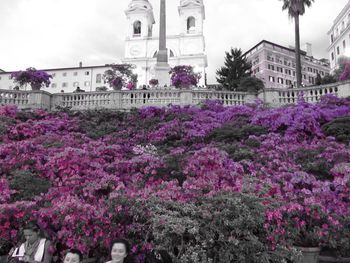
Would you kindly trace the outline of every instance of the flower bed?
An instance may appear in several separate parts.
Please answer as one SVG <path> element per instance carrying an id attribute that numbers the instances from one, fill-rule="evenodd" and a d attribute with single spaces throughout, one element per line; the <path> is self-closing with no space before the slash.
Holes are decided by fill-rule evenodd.
<path id="1" fill-rule="evenodd" d="M 105 257 L 112 238 L 125 237 L 131 240 L 138 262 L 143 262 L 145 253 L 155 246 L 164 248 L 171 252 L 176 262 L 227 262 L 231 260 L 255 262 L 281 262 L 286 258 L 298 257 L 298 252 L 292 247 L 305 241 L 336 251 L 340 255 L 350 247 L 348 226 L 350 211 L 350 151 L 348 141 L 339 135 L 339 131 L 329 126 L 340 124 L 335 120 L 350 116 L 350 101 L 327 96 L 318 104 L 311 105 L 300 101 L 297 105 L 272 109 L 260 104 L 235 107 L 224 107 L 216 102 L 209 101 L 199 107 L 184 107 L 174 106 L 166 108 L 149 107 L 124 113 L 110 111 L 62 112 L 55 113 L 42 111 L 24 112 L 10 106 L 0 107 L 0 192 L 0 249 L 5 250 L 5 243 L 17 243 L 21 223 L 35 218 L 55 243 L 59 253 L 68 248 L 77 247 L 90 257 Z M 39 182 L 42 187 L 22 187 L 33 180 Z"/>

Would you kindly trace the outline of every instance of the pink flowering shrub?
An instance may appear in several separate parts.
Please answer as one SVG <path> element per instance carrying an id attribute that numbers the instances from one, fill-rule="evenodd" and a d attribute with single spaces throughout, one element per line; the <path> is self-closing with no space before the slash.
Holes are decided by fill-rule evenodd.
<path id="1" fill-rule="evenodd" d="M 35 218 L 56 245 L 57 253 L 62 253 L 66 248 L 79 247 L 86 255 L 99 258 L 106 257 L 111 240 L 116 237 L 130 238 L 138 262 L 143 263 L 145 254 L 155 246 L 161 246 L 162 241 L 172 233 L 167 226 L 156 231 L 154 227 L 173 222 L 169 217 L 164 221 L 164 216 L 172 214 L 166 207 L 167 201 L 177 207 L 194 207 L 200 216 L 190 223 L 202 222 L 212 234 L 213 244 L 220 239 L 220 221 L 213 225 L 208 220 L 220 212 L 212 210 L 200 211 L 207 204 L 198 202 L 205 199 L 208 204 L 223 194 L 237 196 L 244 195 L 261 199 L 261 222 L 255 228 L 259 233 L 259 241 L 253 251 L 275 254 L 278 262 L 289 245 L 298 244 L 303 237 L 311 243 L 340 251 L 338 244 L 342 244 L 342 251 L 346 251 L 348 233 L 339 229 L 345 225 L 350 214 L 350 178 L 349 174 L 350 152 L 349 144 L 325 128 L 341 118 L 350 118 L 350 105 L 349 100 L 326 96 L 317 104 L 310 104 L 300 101 L 297 105 L 280 108 L 266 108 L 261 103 L 227 108 L 215 101 L 207 101 L 199 107 L 191 106 L 184 107 L 174 106 L 161 108 L 149 107 L 125 113 L 102 111 L 55 113 L 43 111 L 26 112 L 7 106 L 0 107 L 0 123 L 4 124 L 0 131 L 0 239 L 13 244 L 18 243 L 20 226 L 26 221 Z M 19 185 L 18 175 L 29 175 L 35 179 L 48 182 L 47 189 L 27 195 Z M 197 255 L 212 257 L 203 250 L 207 243 L 197 243 L 192 248 L 174 256 L 179 262 Z M 236 242 L 236 236 L 230 236 L 230 242 L 236 246 L 237 251 L 247 251 L 244 243 Z M 244 227 L 244 219 L 237 217 L 237 228 Z M 161 214 L 156 206 L 160 202 L 164 202 Z M 242 262 L 250 257 L 248 252 L 242 254 Z M 214 245 L 211 253 L 219 253 L 220 249 Z M 309 214 L 314 222 L 306 221 Z"/>

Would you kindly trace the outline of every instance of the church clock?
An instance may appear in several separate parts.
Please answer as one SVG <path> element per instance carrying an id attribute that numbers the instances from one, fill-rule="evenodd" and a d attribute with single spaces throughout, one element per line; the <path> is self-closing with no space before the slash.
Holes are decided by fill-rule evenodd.
<path id="1" fill-rule="evenodd" d="M 137 56 L 141 53 L 141 49 L 139 45 L 132 45 L 129 50 L 130 50 L 130 55 L 133 56 Z"/>

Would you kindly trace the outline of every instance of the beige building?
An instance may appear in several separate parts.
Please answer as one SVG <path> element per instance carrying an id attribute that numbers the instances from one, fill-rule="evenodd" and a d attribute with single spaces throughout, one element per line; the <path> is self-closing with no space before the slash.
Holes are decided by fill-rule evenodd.
<path id="1" fill-rule="evenodd" d="M 266 88 L 279 88 L 284 89 L 294 87 L 296 86 L 296 77 L 295 54 L 294 48 L 289 48 L 264 40 L 263 40 L 243 54 L 252 65 L 252 69 L 253 75 L 260 79 L 264 82 Z M 315 85 L 317 74 L 323 77 L 330 72 L 329 63 L 327 59 L 315 59 L 312 55 L 311 44 L 306 44 L 307 52 L 302 50 L 301 51 L 302 77 L 302 84 L 306 86 Z"/>
<path id="2" fill-rule="evenodd" d="M 331 28 L 328 32 L 329 41 L 328 54 L 329 52 L 330 66 L 332 72 L 338 67 L 338 58 L 345 56 L 350 56 L 350 0 L 335 19 Z"/>
<path id="3" fill-rule="evenodd" d="M 80 63 L 78 67 L 63 68 L 49 69 L 44 69 L 47 73 L 53 76 L 50 86 L 40 89 L 52 93 L 56 93 L 61 92 L 62 89 L 65 92 L 71 92 L 75 91 L 79 86 L 81 90 L 90 91 L 95 91 L 97 87 L 105 86 L 109 87 L 108 84 L 105 84 L 102 77 L 104 72 L 111 67 L 105 66 L 93 66 L 85 67 Z M 16 85 L 10 77 L 12 72 L 0 72 L 0 89 L 13 89 Z M 30 86 L 22 88 L 30 90 Z"/>

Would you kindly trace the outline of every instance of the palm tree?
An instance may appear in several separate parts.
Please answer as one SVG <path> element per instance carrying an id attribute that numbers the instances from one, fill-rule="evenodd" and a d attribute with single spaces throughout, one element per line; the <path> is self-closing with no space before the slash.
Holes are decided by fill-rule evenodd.
<path id="1" fill-rule="evenodd" d="M 279 0 L 283 2 L 282 10 L 288 10 L 288 16 L 294 19 L 295 27 L 295 44 L 296 66 L 297 87 L 301 87 L 301 81 L 302 77 L 301 70 L 300 47 L 300 42 L 299 21 L 299 16 L 302 16 L 305 12 L 305 6 L 310 7 L 313 1 L 315 0 Z"/>

